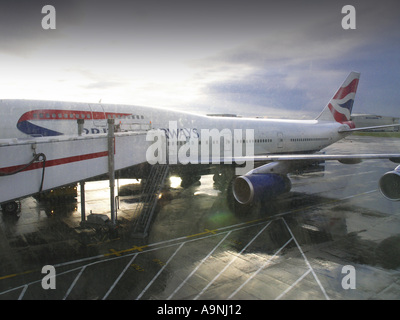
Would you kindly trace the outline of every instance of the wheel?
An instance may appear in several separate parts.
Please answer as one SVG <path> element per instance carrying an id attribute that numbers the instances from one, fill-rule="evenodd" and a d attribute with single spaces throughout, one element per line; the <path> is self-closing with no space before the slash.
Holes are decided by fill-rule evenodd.
<path id="1" fill-rule="evenodd" d="M 181 186 L 182 188 L 186 188 L 199 181 L 200 181 L 201 177 L 200 175 L 196 176 L 196 175 L 194 176 L 182 176 L 181 179 Z"/>
<path id="2" fill-rule="evenodd" d="M 1 206 L 3 213 L 12 214 L 16 214 L 19 208 L 19 204 L 15 201 L 11 201 L 3 204 Z"/>
<path id="3" fill-rule="evenodd" d="M 217 173 L 213 175 L 213 181 L 216 183 L 220 183 L 222 180 L 222 174 L 218 173 Z"/>

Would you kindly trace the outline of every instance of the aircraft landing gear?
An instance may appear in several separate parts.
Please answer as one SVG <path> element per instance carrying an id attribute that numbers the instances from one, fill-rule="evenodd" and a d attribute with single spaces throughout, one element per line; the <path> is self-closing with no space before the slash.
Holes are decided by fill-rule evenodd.
<path id="1" fill-rule="evenodd" d="M 185 175 L 183 176 L 181 176 L 181 187 L 185 188 L 188 187 L 193 184 L 200 181 L 201 177 L 200 175 L 195 175 L 191 176 Z"/>
<path id="2" fill-rule="evenodd" d="M 3 213 L 16 215 L 19 212 L 20 208 L 20 203 L 16 201 L 9 201 L 11 202 L 3 203 L 1 206 L 1 210 L 2 208 Z"/>

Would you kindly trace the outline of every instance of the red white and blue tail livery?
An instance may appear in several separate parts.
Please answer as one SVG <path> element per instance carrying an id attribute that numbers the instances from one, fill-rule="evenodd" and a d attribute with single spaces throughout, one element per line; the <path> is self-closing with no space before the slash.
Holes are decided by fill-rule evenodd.
<path id="1" fill-rule="evenodd" d="M 358 85 L 360 76 L 360 73 L 355 72 L 351 72 L 324 109 L 317 119 L 323 121 L 332 121 L 334 120 L 339 123 L 346 124 L 351 128 L 355 127 L 353 122 L 351 122 L 351 114 Z"/>

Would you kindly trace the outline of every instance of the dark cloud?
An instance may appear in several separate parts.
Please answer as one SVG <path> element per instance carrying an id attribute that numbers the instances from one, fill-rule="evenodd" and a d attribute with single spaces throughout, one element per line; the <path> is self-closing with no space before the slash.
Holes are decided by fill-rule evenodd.
<path id="1" fill-rule="evenodd" d="M 130 81 L 113 76 L 112 70 L 132 70 L 132 78 L 139 64 L 155 69 L 161 64 L 183 59 L 195 74 L 188 81 L 202 88 L 202 92 L 217 104 L 220 100 L 229 105 L 255 105 L 282 108 L 289 110 L 311 110 L 315 112 L 324 106 L 348 72 L 354 70 L 362 72 L 362 80 L 360 85 L 362 108 L 367 111 L 372 110 L 378 95 L 384 95 L 387 110 L 398 110 L 396 85 L 399 81 L 400 70 L 398 55 L 399 50 L 400 2 L 393 0 L 352 0 L 351 4 L 356 8 L 357 30 L 343 30 L 341 26 L 342 15 L 341 10 L 349 1 L 286 0 L 276 1 L 208 1 L 159 0 L 137 1 L 119 0 L 115 1 L 93 0 L 8 0 L 0 2 L 0 52 L 11 55 L 26 56 L 39 48 L 49 48 L 49 54 L 43 53 L 43 61 L 68 62 L 70 67 L 83 68 L 87 65 L 100 69 L 106 66 L 108 72 L 86 74 L 86 89 L 105 89 L 123 85 Z M 55 6 L 57 13 L 57 30 L 47 32 L 41 28 L 42 8 L 47 3 Z"/>
<path id="2" fill-rule="evenodd" d="M 331 96 L 350 71 L 358 71 L 362 73 L 358 97 L 359 104 L 355 106 L 356 112 L 377 112 L 377 104 L 383 103 L 378 113 L 389 115 L 399 115 L 398 103 L 399 97 L 397 85 L 400 81 L 400 63 L 398 57 L 400 46 L 399 36 L 400 18 L 399 3 L 394 1 L 359 1 L 353 2 L 356 9 L 357 30 L 343 30 L 341 26 L 341 9 L 345 3 L 335 2 L 328 3 L 319 1 L 310 7 L 300 6 L 305 2 L 299 2 L 285 12 L 279 11 L 280 23 L 274 17 L 271 24 L 276 26 L 260 37 L 246 42 L 203 59 L 192 61 L 192 66 L 203 71 L 198 73 L 204 78 L 217 79 L 208 83 L 204 88 L 204 93 L 230 100 L 235 106 L 238 101 L 253 105 L 281 108 L 293 111 L 317 111 L 323 108 Z M 232 76 L 224 78 L 224 74 Z"/>
<path id="3" fill-rule="evenodd" d="M 2 44 L 0 47 L 0 52 L 24 56 L 28 55 L 31 51 L 38 47 L 47 45 L 48 42 L 61 36 L 60 30 L 67 26 L 72 25 L 81 18 L 78 2 L 73 0 L 68 1 L 56 0 L 6 0 L 0 2 L 0 39 Z M 42 28 L 42 20 L 45 16 L 42 12 L 42 8 L 46 5 L 53 5 L 56 9 L 56 13 L 57 29 L 49 31 Z"/>

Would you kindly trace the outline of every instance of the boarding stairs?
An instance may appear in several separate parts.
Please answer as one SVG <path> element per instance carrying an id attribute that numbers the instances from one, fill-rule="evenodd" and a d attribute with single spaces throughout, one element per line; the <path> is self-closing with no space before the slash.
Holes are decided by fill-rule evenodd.
<path id="1" fill-rule="evenodd" d="M 169 166 L 166 164 L 156 164 L 152 166 L 148 178 L 144 185 L 139 201 L 139 203 L 135 210 L 134 215 L 135 221 L 133 221 L 132 230 L 132 234 L 134 238 L 144 238 L 148 235 L 148 231 L 153 218 L 154 212 L 163 186 L 166 178 L 167 178 L 169 170 Z"/>

